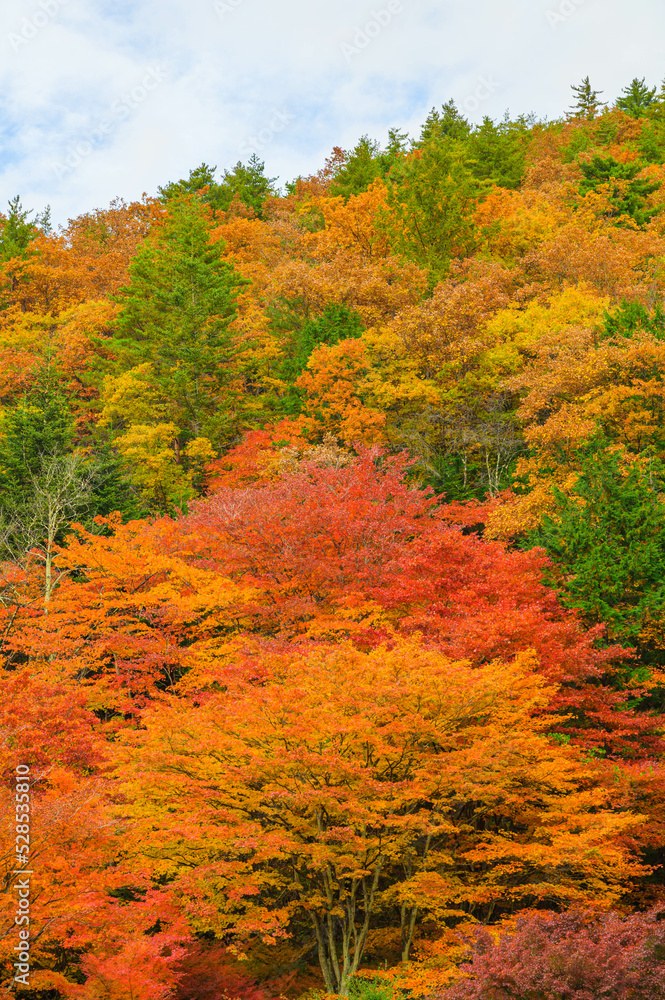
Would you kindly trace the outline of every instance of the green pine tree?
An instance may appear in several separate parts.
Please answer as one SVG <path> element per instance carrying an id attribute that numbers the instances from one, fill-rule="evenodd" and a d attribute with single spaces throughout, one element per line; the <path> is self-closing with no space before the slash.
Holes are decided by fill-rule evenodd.
<path id="1" fill-rule="evenodd" d="M 622 216 L 628 216 L 640 225 L 644 225 L 655 215 L 662 211 L 660 206 L 649 209 L 646 207 L 648 197 L 662 186 L 660 182 L 642 179 L 637 176 L 645 167 L 641 162 L 621 163 L 611 157 L 605 157 L 595 154 L 590 161 L 580 161 L 579 165 L 583 175 L 579 190 L 582 195 L 606 185 L 609 191 L 611 203 L 613 207 L 612 216 L 620 220 Z"/>
<path id="2" fill-rule="evenodd" d="M 46 366 L 38 376 L 34 388 L 15 406 L 4 413 L 0 427 L 0 507 L 5 509 L 20 507 L 23 497 L 32 477 L 38 474 L 44 456 L 56 456 L 68 453 L 72 448 L 75 424 L 66 399 L 58 384 L 56 373 Z"/>
<path id="3" fill-rule="evenodd" d="M 170 183 L 158 189 L 162 201 L 166 202 L 190 194 L 198 194 L 203 202 L 211 206 L 213 212 L 228 211 L 234 199 L 238 198 L 243 204 L 252 209 L 259 218 L 263 218 L 263 209 L 267 198 L 276 193 L 275 183 L 276 179 L 265 176 L 265 165 L 254 153 L 246 165 L 239 161 L 232 171 L 225 170 L 221 182 L 215 180 L 216 167 L 204 163 L 190 171 L 189 178 Z"/>
<path id="4" fill-rule="evenodd" d="M 162 187 L 158 187 L 158 191 L 161 201 L 165 203 L 172 199 L 188 194 L 195 194 L 209 188 L 214 188 L 216 184 L 215 178 L 216 166 L 210 166 L 203 162 L 199 167 L 190 170 L 189 179 L 182 179 L 176 182 L 171 182 Z"/>
<path id="5" fill-rule="evenodd" d="M 476 177 L 502 187 L 513 189 L 519 186 L 525 171 L 529 132 L 531 121 L 525 117 L 512 122 L 506 117 L 502 122 L 496 123 L 486 115 L 480 125 L 474 129 L 469 139 L 469 154 L 472 160 L 472 171 Z"/>
<path id="6" fill-rule="evenodd" d="M 15 257 L 26 257 L 31 244 L 39 233 L 41 219 L 40 215 L 34 220 L 29 219 L 33 212 L 24 209 L 18 196 L 10 200 L 6 218 L 0 222 L 0 261 L 3 262 Z M 50 228 L 48 209 L 44 217 L 46 227 Z"/>
<path id="7" fill-rule="evenodd" d="M 385 175 L 384 165 L 382 161 L 380 144 L 364 135 L 360 139 L 352 151 L 347 153 L 344 165 L 337 170 L 331 182 L 329 192 L 331 196 L 343 196 L 346 200 L 351 196 L 365 191 L 374 180 Z"/>
<path id="8" fill-rule="evenodd" d="M 465 141 L 471 133 L 471 126 L 465 117 L 460 112 L 452 99 L 442 105 L 441 113 L 435 107 L 430 112 L 421 130 L 421 134 L 416 146 L 421 148 L 434 140 L 448 139 L 455 141 Z"/>
<path id="9" fill-rule="evenodd" d="M 184 429 L 187 438 L 206 436 L 214 440 L 225 439 L 230 419 L 231 398 L 229 387 L 234 375 L 233 361 L 235 356 L 230 324 L 235 315 L 235 296 L 242 281 L 231 266 L 222 260 L 223 244 L 211 242 L 206 206 L 190 196 L 182 195 L 169 200 L 166 218 L 153 230 L 130 264 L 130 283 L 117 296 L 122 308 L 117 324 L 117 350 L 124 369 L 149 363 L 152 384 L 170 405 L 173 419 Z"/>
<path id="10" fill-rule="evenodd" d="M 344 163 L 336 169 L 330 184 L 329 192 L 330 196 L 343 196 L 347 201 L 349 197 L 365 192 L 377 178 L 387 178 L 395 164 L 402 160 L 407 150 L 407 134 L 391 128 L 388 133 L 388 143 L 383 151 L 378 142 L 370 139 L 367 135 L 362 136 L 352 151 L 344 151 Z M 295 191 L 294 185 L 291 192 Z"/>
<path id="11" fill-rule="evenodd" d="M 657 105 L 656 87 L 648 88 L 643 77 L 640 81 L 635 77 L 629 86 L 624 88 L 620 97 L 616 100 L 616 106 L 634 118 L 644 117 L 649 111 Z"/>
<path id="12" fill-rule="evenodd" d="M 603 622 L 607 624 L 611 638 L 629 644 L 638 644 L 641 629 L 650 616 L 665 610 L 665 507 L 662 496 L 665 485 L 665 468 L 657 461 L 644 456 L 626 466 L 626 455 L 610 449 L 605 441 L 596 438 L 581 455 L 581 474 L 571 495 L 555 490 L 555 507 L 552 514 L 544 518 L 542 527 L 529 536 L 529 544 L 545 547 L 557 569 L 564 603 L 580 611 L 588 625 Z"/>
<path id="13" fill-rule="evenodd" d="M 605 314 L 605 335 L 609 337 L 621 336 L 629 339 L 637 332 L 643 331 L 650 333 L 657 339 L 665 339 L 665 310 L 660 302 L 656 303 L 651 312 L 641 304 L 637 302 L 624 301 L 614 312 Z"/>
<path id="14" fill-rule="evenodd" d="M 226 211 L 236 197 L 248 207 L 254 211 L 259 218 L 263 218 L 263 212 L 266 200 L 276 193 L 275 182 L 278 179 L 265 176 L 265 164 L 256 154 L 252 154 L 246 165 L 239 161 L 231 172 L 225 170 L 223 178 L 210 200 L 213 207 Z"/>
<path id="15" fill-rule="evenodd" d="M 598 99 L 603 92 L 594 90 L 591 86 L 589 76 L 586 76 L 580 85 L 570 85 L 576 99 L 575 103 L 570 109 L 570 113 L 573 117 L 589 120 L 593 120 L 599 113 L 602 108 L 607 106 L 606 102 L 602 102 Z"/>
<path id="16" fill-rule="evenodd" d="M 642 128 L 637 147 L 640 158 L 646 163 L 662 164 L 665 160 L 665 121 L 662 114 L 665 109 L 665 101 L 660 97 L 658 108 L 659 114 L 641 119 Z"/>
<path id="17" fill-rule="evenodd" d="M 388 130 L 388 142 L 383 154 L 389 161 L 391 166 L 394 161 L 402 158 L 408 150 L 408 133 L 402 132 L 396 128 L 392 128 Z"/>

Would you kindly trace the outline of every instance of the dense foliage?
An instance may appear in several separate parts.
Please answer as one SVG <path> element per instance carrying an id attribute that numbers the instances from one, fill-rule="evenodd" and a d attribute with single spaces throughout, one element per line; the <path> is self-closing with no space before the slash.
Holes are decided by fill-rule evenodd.
<path id="1" fill-rule="evenodd" d="M 115 202 L 55 229 L 13 199 L 0 220 L 0 740 L 3 750 L 2 983 L 14 990 L 15 768 L 31 769 L 31 975 L 17 990 L 27 1000 L 314 1000 L 326 993 L 366 999 L 623 1000 L 663 997 L 665 806 L 663 698 L 665 686 L 665 92 L 635 79 L 609 107 L 586 79 L 573 88 L 573 108 L 557 122 L 523 117 L 470 124 L 451 101 L 432 111 L 414 140 L 393 128 L 385 148 L 365 135 L 349 152 L 336 147 L 320 171 L 278 189 L 257 157 L 222 173 L 205 163 L 138 203 Z"/>

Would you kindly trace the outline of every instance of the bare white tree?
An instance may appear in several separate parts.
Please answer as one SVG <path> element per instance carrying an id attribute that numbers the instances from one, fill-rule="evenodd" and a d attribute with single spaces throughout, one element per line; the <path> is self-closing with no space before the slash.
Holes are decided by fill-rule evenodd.
<path id="1" fill-rule="evenodd" d="M 44 565 L 44 609 L 46 613 L 54 590 L 62 576 L 55 571 L 56 540 L 61 530 L 89 508 L 97 476 L 95 471 L 78 453 L 46 455 L 42 457 L 38 471 L 29 474 L 24 501 L 20 510 L 0 512 L 0 545 L 4 551 L 6 560 L 17 565 L 25 564 L 27 559 L 38 560 Z"/>

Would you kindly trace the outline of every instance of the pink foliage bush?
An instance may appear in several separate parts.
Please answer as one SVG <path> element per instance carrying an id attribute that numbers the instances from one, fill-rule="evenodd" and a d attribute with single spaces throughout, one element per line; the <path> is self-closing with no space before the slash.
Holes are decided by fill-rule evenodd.
<path id="1" fill-rule="evenodd" d="M 561 914 L 535 914 L 517 920 L 515 934 L 504 934 L 496 944 L 486 930 L 477 931 L 471 963 L 461 967 L 468 976 L 441 994 L 438 1000 L 665 1000 L 665 908 L 658 907 L 646 913 L 638 913 L 624 918 L 614 912 L 595 919 L 578 911 Z"/>

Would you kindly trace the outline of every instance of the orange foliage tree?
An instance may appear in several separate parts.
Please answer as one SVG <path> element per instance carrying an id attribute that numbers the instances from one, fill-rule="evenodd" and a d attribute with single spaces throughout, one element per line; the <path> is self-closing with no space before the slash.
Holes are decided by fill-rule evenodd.
<path id="1" fill-rule="evenodd" d="M 408 642 L 365 654 L 343 645 L 301 657 L 292 653 L 251 662 L 224 677 L 223 692 L 208 691 L 185 708 L 179 698 L 166 699 L 145 714 L 142 730 L 125 734 L 122 767 L 127 804 L 119 810 L 131 818 L 131 852 L 175 893 L 194 928 L 221 936 L 231 930 L 239 945 L 257 933 L 271 941 L 305 921 L 314 935 L 327 991 L 347 996 L 350 978 L 359 968 L 371 927 L 401 921 L 403 959 L 407 959 L 417 921 L 425 917 L 452 922 L 535 903 L 611 902 L 638 868 L 614 842 L 618 833 L 636 823 L 636 817 L 604 808 L 609 794 L 575 752 L 558 746 L 544 735 L 548 720 L 533 713 L 552 697 L 529 655 L 475 669 Z"/>

